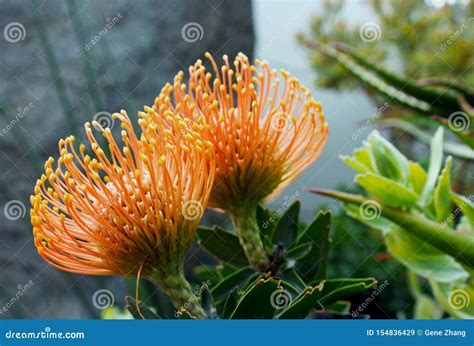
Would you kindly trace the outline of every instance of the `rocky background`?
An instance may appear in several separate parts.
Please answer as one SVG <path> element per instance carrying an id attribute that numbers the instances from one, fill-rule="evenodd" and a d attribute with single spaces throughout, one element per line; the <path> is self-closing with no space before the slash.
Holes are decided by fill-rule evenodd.
<path id="1" fill-rule="evenodd" d="M 251 1 L 211 0 L 72 1 L 50 0 L 0 0 L 0 267 L 0 318 L 78 318 L 99 317 L 100 311 L 92 302 L 94 294 L 102 289 L 111 290 L 117 304 L 122 305 L 127 286 L 124 280 L 117 278 L 88 277 L 63 273 L 45 264 L 36 253 L 29 221 L 29 198 L 36 180 L 41 174 L 43 162 L 50 156 L 57 156 L 57 141 L 73 132 L 79 140 L 84 137 L 82 124 L 94 118 L 103 122 L 110 122 L 110 113 L 125 108 L 132 116 L 146 104 L 150 104 L 166 81 L 171 81 L 177 71 L 184 70 L 207 51 L 219 56 L 226 54 L 233 56 L 240 51 L 252 56 L 254 41 Z"/>

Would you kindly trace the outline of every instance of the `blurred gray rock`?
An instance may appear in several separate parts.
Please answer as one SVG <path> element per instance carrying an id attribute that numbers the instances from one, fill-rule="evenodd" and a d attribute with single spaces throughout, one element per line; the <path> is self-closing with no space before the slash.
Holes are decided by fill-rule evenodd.
<path id="1" fill-rule="evenodd" d="M 122 1 L 0 0 L 0 26 L 3 35 L 0 39 L 0 309 L 0 318 L 73 318 L 96 317 L 101 312 L 92 305 L 92 294 L 103 287 L 113 291 L 116 302 L 122 305 L 127 286 L 121 278 L 96 278 L 63 273 L 45 264 L 34 249 L 29 216 L 29 197 L 42 168 L 42 163 L 50 156 L 57 156 L 57 141 L 75 131 L 79 138 L 84 135 L 81 125 L 100 112 L 113 112 L 125 108 L 132 116 L 146 104 L 150 104 L 165 82 L 170 81 L 179 70 L 184 70 L 207 51 L 219 56 L 226 54 L 233 57 L 239 50 L 251 56 L 254 42 L 251 5 L 250 1 L 206 1 L 192 0 Z"/>

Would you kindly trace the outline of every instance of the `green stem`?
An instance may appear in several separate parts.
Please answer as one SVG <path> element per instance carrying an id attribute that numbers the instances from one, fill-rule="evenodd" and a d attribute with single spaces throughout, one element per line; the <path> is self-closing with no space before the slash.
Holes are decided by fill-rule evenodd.
<path id="1" fill-rule="evenodd" d="M 152 273 L 147 277 L 152 281 L 158 285 L 170 299 L 177 310 L 180 311 L 184 309 L 189 312 L 190 315 L 199 319 L 207 319 L 208 317 L 201 305 L 198 297 L 194 294 L 191 286 L 185 277 L 181 265 L 179 268 L 174 270 L 169 268 L 164 270 L 160 269 L 154 269 Z"/>
<path id="2" fill-rule="evenodd" d="M 443 227 L 439 224 L 426 218 L 397 209 L 380 204 L 381 208 L 381 215 L 394 222 L 410 232 L 417 237 L 435 247 L 443 252 L 448 254 L 469 267 L 474 268 L 474 237 L 467 235 L 463 235 L 448 227 Z M 369 200 L 363 196 L 329 190 L 317 189 L 312 189 L 309 191 L 334 198 L 344 202 L 359 205 Z"/>
<path id="3" fill-rule="evenodd" d="M 260 233 L 256 217 L 255 208 L 250 208 L 246 209 L 243 209 L 236 212 L 231 212 L 230 214 L 240 242 L 245 252 L 248 261 L 257 269 L 262 272 L 266 271 L 270 264 L 259 233 Z"/>

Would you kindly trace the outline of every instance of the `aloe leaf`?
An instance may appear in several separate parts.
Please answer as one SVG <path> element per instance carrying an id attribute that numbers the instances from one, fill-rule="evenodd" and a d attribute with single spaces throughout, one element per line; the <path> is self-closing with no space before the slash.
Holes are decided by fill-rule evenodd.
<path id="1" fill-rule="evenodd" d="M 355 50 L 348 46 L 337 42 L 335 45 L 337 49 L 349 55 L 352 59 L 371 72 L 375 74 L 388 84 L 403 91 L 404 93 L 442 109 L 458 110 L 459 106 L 456 94 L 452 92 L 441 91 L 431 87 L 423 87 L 412 81 L 413 79 L 404 78 L 399 75 L 381 67 L 379 64 L 375 64 L 358 54 Z"/>
<path id="2" fill-rule="evenodd" d="M 390 85 L 383 80 L 367 70 L 348 55 L 337 50 L 331 46 L 315 42 L 310 42 L 306 41 L 305 43 L 308 47 L 316 49 L 330 57 L 334 58 L 352 74 L 364 82 L 374 90 L 406 107 L 415 111 L 427 114 L 431 114 L 435 113 L 430 104 L 409 95 Z"/>
<path id="3" fill-rule="evenodd" d="M 385 119 L 378 122 L 381 126 L 398 128 L 408 133 L 414 137 L 418 140 L 424 143 L 429 143 L 433 137 L 433 135 L 419 128 L 413 124 L 405 120 L 397 119 L 389 118 L 391 119 Z M 474 151 L 469 145 L 465 145 L 457 143 L 449 142 L 443 142 L 443 151 L 448 154 L 465 159 L 474 160 Z M 452 132 L 459 136 L 459 132 Z"/>

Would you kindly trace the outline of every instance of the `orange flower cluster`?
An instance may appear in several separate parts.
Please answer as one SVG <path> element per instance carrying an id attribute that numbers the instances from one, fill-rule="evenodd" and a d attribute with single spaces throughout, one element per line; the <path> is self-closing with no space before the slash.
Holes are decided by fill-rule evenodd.
<path id="1" fill-rule="evenodd" d="M 221 208 L 233 214 L 245 209 L 249 210 L 290 183 L 318 157 L 327 140 L 328 130 L 320 104 L 313 99 L 311 92 L 286 72 L 271 70 L 267 62 L 257 61 L 254 67 L 243 53 L 237 56 L 232 67 L 225 55 L 221 67 L 207 54 L 213 67 L 213 74 L 207 71 L 199 59 L 189 70 L 190 75 L 187 84 L 183 83 L 184 73 L 177 74 L 173 85 L 167 84 L 156 99 L 153 106 L 140 113 L 139 125 L 143 134 L 137 135 L 126 112 L 113 115 L 122 125 L 122 145 L 116 142 L 110 129 L 101 129 L 109 149 L 99 147 L 88 122 L 85 126 L 91 153 L 87 155 L 84 143 L 75 149 L 72 136 L 59 142 L 60 157 L 55 166 L 52 157 L 45 163 L 45 174 L 38 180 L 31 201 L 31 217 L 36 247 L 46 262 L 62 270 L 84 274 L 134 276 L 141 273 L 147 275 L 164 265 L 172 266 L 179 271 L 186 251 L 192 241 L 205 205 Z M 260 245 L 256 243 L 254 251 L 259 251 Z"/>
<path id="2" fill-rule="evenodd" d="M 100 148 L 88 122 L 85 127 L 93 155 L 86 155 L 86 145 L 81 144 L 78 151 L 73 147 L 74 137 L 69 137 L 59 142 L 60 157 L 55 168 L 51 157 L 45 164 L 45 173 L 37 182 L 32 200 L 31 218 L 36 246 L 40 254 L 47 263 L 66 271 L 85 274 L 135 276 L 142 266 L 144 275 L 154 267 L 173 259 L 177 262 L 183 257 L 194 236 L 202 212 L 194 210 L 206 205 L 212 185 L 215 168 L 215 161 L 211 144 L 200 138 L 203 124 L 171 113 L 157 114 L 148 107 L 139 122 L 142 129 L 154 136 L 138 138 L 126 113 L 113 114 L 121 122 L 123 147 L 119 147 L 108 128 L 102 130 L 111 152 L 107 154 Z M 93 123 L 94 127 L 100 127 L 99 123 Z"/>
<path id="3" fill-rule="evenodd" d="M 320 104 L 313 99 L 311 92 L 285 71 L 280 71 L 281 80 L 275 70 L 271 70 L 267 62 L 257 60 L 254 67 L 243 53 L 238 55 L 231 66 L 227 56 L 223 57 L 223 64 L 220 68 L 208 52 L 206 56 L 212 64 L 214 74 L 207 71 L 200 59 L 189 70 L 189 80 L 187 84 L 183 83 L 184 73 L 177 74 L 173 85 L 167 84 L 155 100 L 153 107 L 155 111 L 168 109 L 187 118 L 204 117 L 208 125 L 207 138 L 213 143 L 216 154 L 216 177 L 209 205 L 233 212 L 242 208 L 251 209 L 268 197 L 280 191 L 298 177 L 300 173 L 318 157 L 328 138 L 328 126 L 324 119 Z"/>

